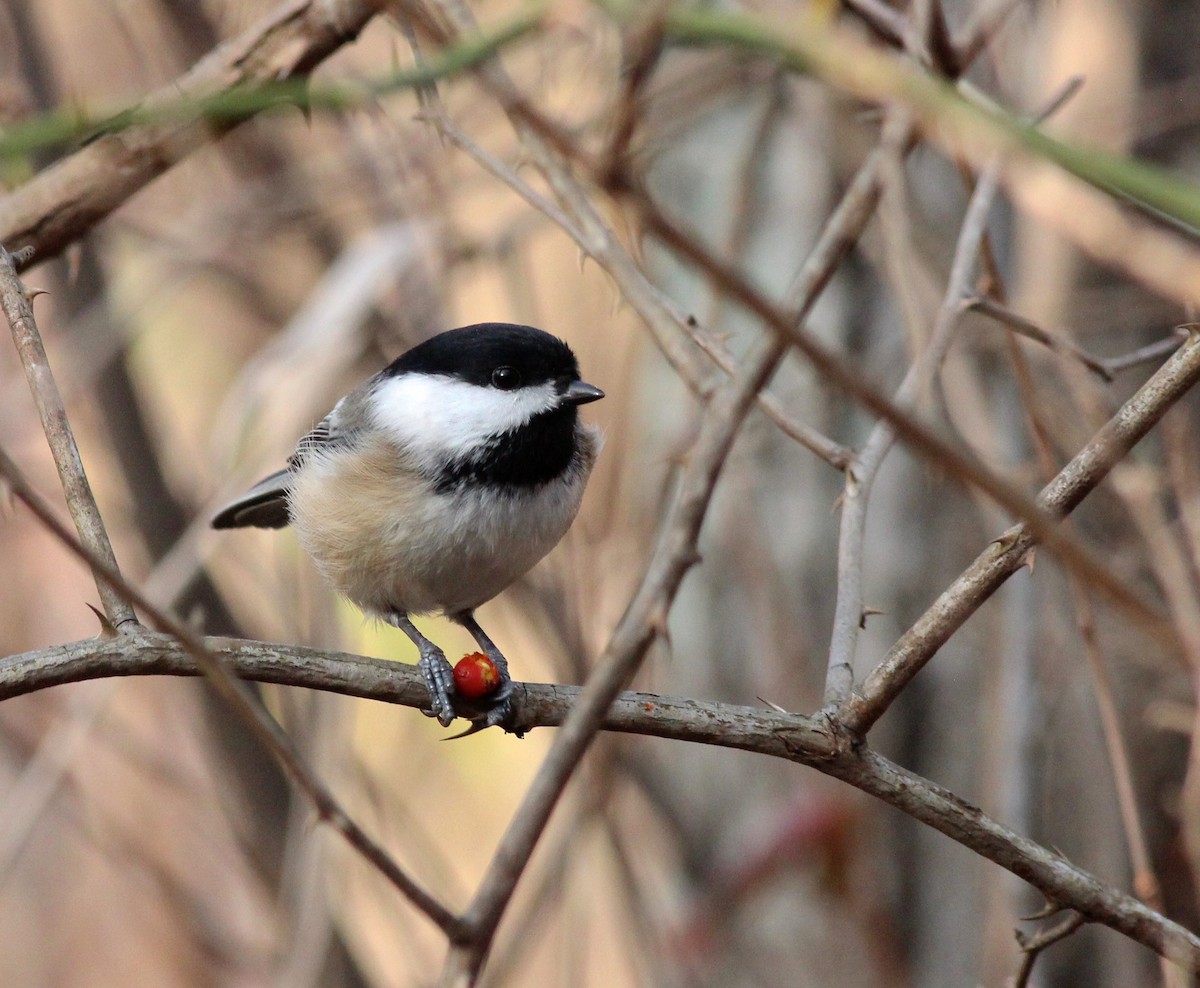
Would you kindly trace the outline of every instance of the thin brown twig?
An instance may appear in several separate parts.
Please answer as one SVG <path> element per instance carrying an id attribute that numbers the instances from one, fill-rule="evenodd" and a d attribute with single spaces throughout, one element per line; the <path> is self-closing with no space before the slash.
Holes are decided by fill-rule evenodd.
<path id="1" fill-rule="evenodd" d="M 1107 384 L 1113 382 L 1119 373 L 1150 363 L 1157 363 L 1179 348 L 1183 328 L 1169 336 L 1123 355 L 1110 358 L 1097 357 L 1075 344 L 1063 334 L 1051 332 L 1009 308 L 1002 301 L 986 296 L 976 296 L 968 300 L 969 308 L 1000 322 L 1016 333 L 1075 359 Z"/>
<path id="2" fill-rule="evenodd" d="M 1140 464 L 1124 463 L 1114 468 L 1113 487 L 1123 501 L 1146 550 L 1146 557 L 1165 598 L 1181 639 L 1186 644 L 1185 656 L 1190 666 L 1194 692 L 1200 679 L 1200 600 L 1186 543 L 1179 538 L 1178 526 L 1169 519 L 1157 470 Z M 1132 815 L 1131 829 L 1127 830 L 1136 878 L 1152 883 L 1147 891 L 1158 894 L 1144 844 L 1144 836 L 1133 808 L 1133 793 L 1126 790 L 1118 779 L 1118 793 L 1123 822 Z M 1193 816 L 1200 807 L 1200 768 L 1193 743 L 1182 787 L 1181 812 L 1186 817 Z M 1192 861 L 1200 855 L 1200 842 L 1192 830 L 1185 827 L 1182 838 Z M 1193 730 L 1194 739 L 1200 731 L 1199 714 Z M 1104 686 L 1111 694 L 1111 687 L 1104 675 Z M 1163 979 L 1171 985 L 1169 975 Z"/>
<path id="3" fill-rule="evenodd" d="M 663 28 L 665 13 L 673 0 L 656 0 L 644 5 L 637 18 L 625 33 L 623 76 L 621 88 L 614 110 L 612 132 L 604 157 L 603 172 L 615 174 L 627 168 L 626 160 L 639 118 L 643 93 L 657 65 L 663 49 Z"/>
<path id="4" fill-rule="evenodd" d="M 753 124 L 752 131 L 733 166 L 736 176 L 732 181 L 735 192 L 728 209 L 729 218 L 721 249 L 726 257 L 746 257 L 748 244 L 763 211 L 764 203 L 762 194 L 767 163 L 771 160 L 770 149 L 778 134 L 781 116 L 785 103 L 782 79 L 777 77 L 767 88 L 762 108 Z M 724 322 L 725 298 L 719 291 L 712 291 L 703 307 L 704 314 L 700 322 L 706 327 L 718 327 Z M 699 337 L 725 351 L 723 340 L 701 331 L 698 325 L 692 335 L 705 351 L 710 352 Z M 604 173 L 610 177 L 620 174 L 615 166 L 610 166 Z"/>
<path id="5" fill-rule="evenodd" d="M 1010 17 L 1026 0 L 993 0 L 977 8 L 963 32 L 963 36 L 955 41 L 955 49 L 961 65 L 966 66 L 985 50 Z"/>
<path id="6" fill-rule="evenodd" d="M 422 110 L 416 119 L 430 124 L 438 134 L 472 158 L 478 165 L 498 179 L 519 195 L 530 206 L 563 230 L 571 238 L 582 246 L 586 237 L 565 213 L 548 198 L 521 179 L 514 168 L 483 148 L 464 131 L 445 110 L 440 100 L 426 96 Z"/>
<path id="7" fill-rule="evenodd" d="M 827 437 L 791 414 L 778 396 L 770 391 L 764 390 L 758 397 L 759 407 L 770 421 L 785 435 L 836 469 L 844 472 L 852 456 L 850 448 Z M 710 333 L 695 326 L 692 337 L 697 345 L 721 370 L 730 375 L 736 372 L 738 365 L 737 359 L 723 342 Z"/>
<path id="8" fill-rule="evenodd" d="M 976 296 L 965 301 L 968 308 L 999 322 L 1014 332 L 1038 343 L 1057 353 L 1073 358 L 1106 383 L 1111 383 L 1115 377 L 1107 362 L 1090 354 L 1068 339 L 1048 331 L 1010 309 L 1001 303 L 989 297 Z M 1177 342 L 1171 349 L 1177 348 Z"/>
<path id="9" fill-rule="evenodd" d="M 861 19 L 880 39 L 897 48 L 902 47 L 909 29 L 907 20 L 904 15 L 880 0 L 844 0 L 846 8 Z"/>
<path id="10" fill-rule="evenodd" d="M 1118 463 L 1113 470 L 1112 485 L 1120 498 L 1125 502 L 1129 514 L 1147 549 L 1147 557 L 1159 583 L 1181 640 L 1185 647 L 1185 657 L 1195 671 L 1200 672 L 1200 594 L 1190 569 L 1188 554 L 1168 516 L 1161 494 L 1157 470 L 1134 463 Z M 1196 345 L 1198 336 L 1189 341 L 1189 345 Z"/>
<path id="11" fill-rule="evenodd" d="M 1058 923 L 1033 935 L 1027 935 L 1019 930 L 1014 932 L 1022 953 L 1022 960 L 1013 984 L 1013 988 L 1027 988 L 1037 957 L 1047 948 L 1071 935 L 1083 926 L 1086 921 L 1084 916 L 1076 912 L 1066 917 Z"/>
<path id="12" fill-rule="evenodd" d="M 1153 909 L 1162 909 L 1161 887 L 1155 874 L 1134 790 L 1132 767 L 1126 742 L 1117 711 L 1112 682 L 1104 658 L 1096 627 L 1095 612 L 1085 586 L 1074 574 L 1068 573 L 1067 578 L 1073 604 L 1075 620 L 1089 668 L 1109 764 L 1117 794 L 1117 801 L 1131 866 L 1134 892 Z M 1056 466 L 1048 430 L 1027 363 L 1010 333 L 1006 339 L 1013 362 L 1042 476 L 1047 480 L 1055 476 Z M 992 281 L 991 290 L 1003 297 L 1003 279 L 994 267 L 989 275 Z M 1170 970 L 1164 970 L 1164 984 L 1171 984 Z M 1028 707 L 1029 698 L 1022 696 L 1020 703 Z M 1163 423 L 1169 426 L 1172 417 L 1168 413 Z M 1106 368 L 1105 380 L 1111 380 Z"/>
<path id="13" fill-rule="evenodd" d="M 976 11 L 959 38 L 952 43 L 952 67 L 961 73 L 986 49 L 1010 16 L 1026 0 L 994 0 Z M 860 18 L 881 40 L 895 48 L 903 48 L 912 32 L 908 17 L 879 0 L 843 0 L 846 9 Z"/>
<path id="14" fill-rule="evenodd" d="M 915 63 L 927 66 L 935 73 L 951 79 L 957 78 L 962 71 L 957 52 L 951 40 L 943 6 L 940 0 L 912 0 L 909 11 L 910 29 L 905 40 L 906 51 Z"/>
<path id="15" fill-rule="evenodd" d="M 916 146 L 917 135 L 911 114 L 901 105 L 888 106 L 881 131 L 880 144 L 885 151 L 878 216 L 879 241 L 881 246 L 881 275 L 894 297 L 898 323 L 910 352 L 920 351 L 928 335 L 927 316 L 927 280 L 923 278 L 919 252 L 913 248 L 913 210 L 909 197 L 906 161 L 908 155 Z"/>
<path id="16" fill-rule="evenodd" d="M 30 297 L 17 273 L 18 259 L 0 243 L 0 303 L 10 325 L 13 337 L 62 486 L 67 506 L 81 542 L 112 571 L 118 570 L 115 554 L 81 460 L 78 447 L 33 313 Z M 138 618 L 126 599 L 93 567 L 93 574 L 105 616 L 112 627 L 118 631 L 139 626 Z"/>
<path id="17" fill-rule="evenodd" d="M 453 937 L 460 926 L 455 916 L 408 876 L 377 843 L 356 824 L 298 754 L 287 735 L 219 655 L 209 649 L 201 635 L 154 604 L 64 527 L 4 450 L 0 448 L 0 473 L 17 497 L 61 543 L 96 572 L 129 602 L 141 609 L 154 625 L 176 640 L 230 708 L 242 718 L 259 742 L 276 757 L 291 779 L 312 802 L 319 818 L 330 825 L 413 904 L 449 937 Z"/>
<path id="18" fill-rule="evenodd" d="M 1106 359 L 1103 363 L 1110 373 L 1114 374 L 1150 363 L 1156 363 L 1171 353 L 1177 350 L 1183 337 L 1186 333 L 1186 327 L 1182 327 L 1170 336 L 1118 357 Z"/>
<path id="19" fill-rule="evenodd" d="M 1163 441 L 1167 473 L 1173 498 L 1179 514 L 1180 528 L 1190 561 L 1192 574 L 1200 575 L 1200 467 L 1194 454 L 1194 441 L 1193 424 L 1187 410 L 1181 408 L 1166 417 L 1163 424 Z"/>
<path id="20" fill-rule="evenodd" d="M 1161 911 L 1163 907 L 1161 887 L 1156 876 L 1134 788 L 1130 755 L 1121 724 L 1114 695 L 1113 682 L 1098 640 L 1094 610 L 1084 588 L 1074 579 L 1070 579 L 1070 586 L 1074 600 L 1077 626 L 1091 673 L 1101 726 L 1117 795 L 1117 802 L 1128 850 L 1135 893 L 1152 908 Z"/>

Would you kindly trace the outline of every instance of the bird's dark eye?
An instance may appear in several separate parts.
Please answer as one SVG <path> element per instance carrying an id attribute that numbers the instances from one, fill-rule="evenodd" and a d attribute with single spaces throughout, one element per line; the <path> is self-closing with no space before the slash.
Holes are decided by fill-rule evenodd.
<path id="1" fill-rule="evenodd" d="M 515 368 L 508 366 L 502 366 L 493 371 L 491 377 L 491 384 L 496 388 L 503 391 L 513 391 L 521 385 L 521 375 Z"/>

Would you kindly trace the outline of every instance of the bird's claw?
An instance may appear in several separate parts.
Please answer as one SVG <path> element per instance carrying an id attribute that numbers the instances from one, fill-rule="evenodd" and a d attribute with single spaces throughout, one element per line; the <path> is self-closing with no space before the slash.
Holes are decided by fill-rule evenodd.
<path id="1" fill-rule="evenodd" d="M 451 740 L 465 737 L 494 726 L 499 726 L 507 732 L 522 737 L 524 732 L 514 730 L 508 726 L 516 714 L 513 684 L 511 680 L 506 678 L 498 690 L 484 697 L 468 700 L 459 696 L 457 702 L 458 715 L 470 720 L 472 724 L 468 729 L 443 740 Z"/>
<path id="2" fill-rule="evenodd" d="M 454 740 L 464 738 L 483 730 L 489 725 L 482 721 L 475 721 L 466 729 L 456 734 L 445 737 L 441 740 Z"/>

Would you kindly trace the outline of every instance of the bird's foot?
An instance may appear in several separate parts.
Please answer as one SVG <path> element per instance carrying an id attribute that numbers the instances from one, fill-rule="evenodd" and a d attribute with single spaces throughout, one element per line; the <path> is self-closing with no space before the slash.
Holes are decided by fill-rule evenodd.
<path id="1" fill-rule="evenodd" d="M 472 721 L 471 728 L 449 739 L 467 736 L 492 726 L 500 726 L 507 732 L 522 736 L 523 732 L 513 730 L 509 725 L 516 712 L 513 682 L 506 672 L 502 673 L 500 685 L 487 695 L 476 698 L 467 698 L 457 691 L 454 684 L 454 671 L 441 649 L 431 644 L 428 648 L 422 648 L 418 665 L 430 696 L 430 708 L 421 710 L 426 716 L 435 717 L 443 727 L 448 727 L 457 716 Z"/>
<path id="2" fill-rule="evenodd" d="M 431 643 L 427 642 L 420 646 L 420 658 L 418 664 L 430 697 L 430 709 L 421 711 L 431 717 L 435 717 L 443 727 L 448 727 L 457 716 L 454 704 L 454 682 L 453 669 L 442 651 Z"/>

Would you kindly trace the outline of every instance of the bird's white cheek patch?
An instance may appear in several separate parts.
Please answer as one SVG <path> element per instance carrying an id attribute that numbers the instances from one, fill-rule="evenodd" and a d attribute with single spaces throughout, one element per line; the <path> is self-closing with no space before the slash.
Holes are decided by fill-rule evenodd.
<path id="1" fill-rule="evenodd" d="M 505 392 L 493 388 L 476 386 L 451 378 L 411 373 L 390 379 L 381 384 L 374 395 L 373 412 L 376 424 L 426 466 L 439 465 L 475 450 L 493 436 L 520 427 L 536 415 L 555 407 L 557 400 L 552 383 Z"/>

